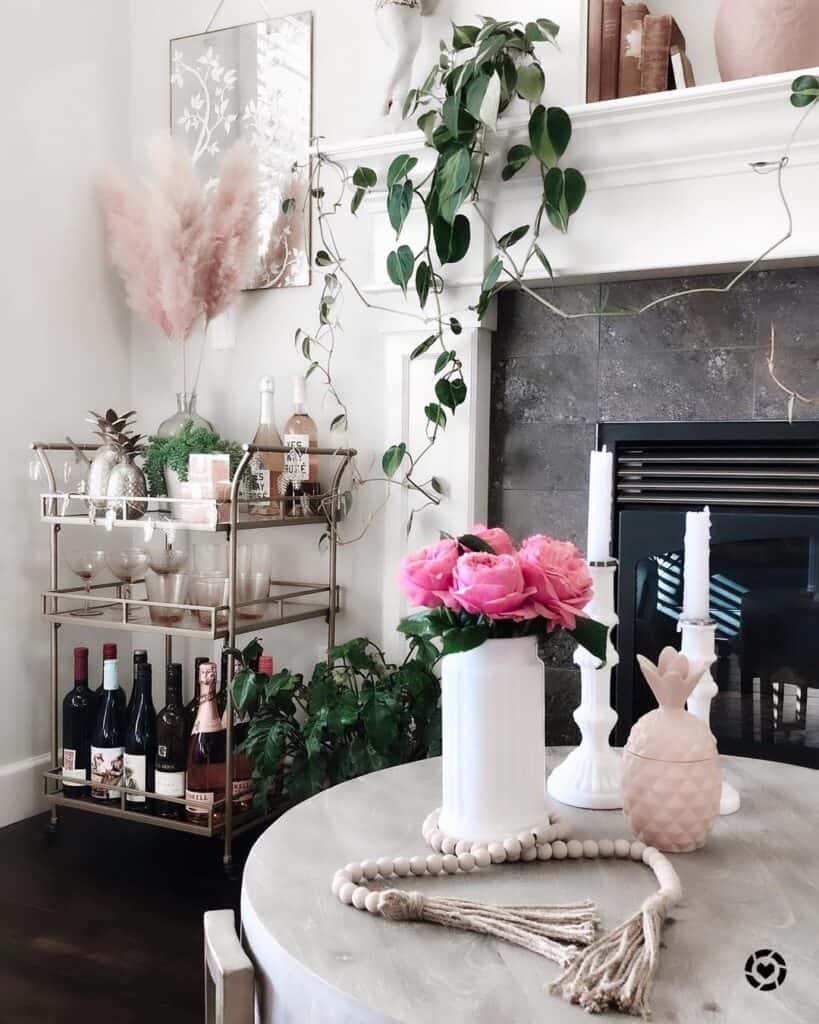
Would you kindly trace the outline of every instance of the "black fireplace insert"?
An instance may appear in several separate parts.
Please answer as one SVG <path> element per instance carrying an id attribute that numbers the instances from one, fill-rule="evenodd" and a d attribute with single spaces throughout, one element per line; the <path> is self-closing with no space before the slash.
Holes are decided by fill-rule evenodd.
<path id="1" fill-rule="evenodd" d="M 614 547 L 619 562 L 617 646 L 621 660 L 614 677 L 612 700 L 619 715 L 615 740 L 623 744 L 633 723 L 656 704 L 636 665 L 637 652 L 655 660 L 664 645 L 679 645 L 678 621 L 682 606 L 685 512 L 710 506 L 712 523 L 710 594 L 711 617 L 716 623 L 717 661 L 711 669 L 720 690 L 711 707 L 711 726 L 722 752 L 770 759 L 819 768 L 819 423 L 672 423 L 600 424 L 597 442 L 614 452 Z"/>

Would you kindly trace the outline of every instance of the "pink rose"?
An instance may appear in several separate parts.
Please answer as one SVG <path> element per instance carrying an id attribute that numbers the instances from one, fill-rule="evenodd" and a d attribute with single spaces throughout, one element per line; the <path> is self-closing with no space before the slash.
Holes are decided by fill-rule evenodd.
<path id="1" fill-rule="evenodd" d="M 510 619 L 521 621 L 537 617 L 538 613 L 531 604 L 531 599 L 535 592 L 535 587 L 526 585 L 517 556 L 513 554 L 466 553 L 458 559 L 453 572 L 452 596 L 463 610 L 471 614 L 484 615 L 491 619 Z"/>
<path id="2" fill-rule="evenodd" d="M 575 629 L 577 615 L 585 618 L 583 610 L 592 597 L 592 579 L 582 555 L 572 543 L 555 539 L 545 535 L 534 535 L 525 541 L 519 553 L 521 567 L 526 585 L 535 589 L 534 605 L 543 617 L 551 620 L 550 630 L 559 625 L 567 629 Z"/>
<path id="3" fill-rule="evenodd" d="M 516 549 L 509 535 L 502 528 L 489 528 L 482 524 L 476 524 L 468 532 L 473 535 L 486 542 L 493 550 L 495 554 L 503 554 L 512 555 L 516 553 Z"/>
<path id="4" fill-rule="evenodd" d="M 434 545 L 423 548 L 415 553 L 406 555 L 401 561 L 399 571 L 399 582 L 405 594 L 414 605 L 430 608 L 442 605 L 454 606 L 449 594 L 452 583 L 453 570 L 458 558 L 458 545 L 454 539 L 445 539 Z"/>

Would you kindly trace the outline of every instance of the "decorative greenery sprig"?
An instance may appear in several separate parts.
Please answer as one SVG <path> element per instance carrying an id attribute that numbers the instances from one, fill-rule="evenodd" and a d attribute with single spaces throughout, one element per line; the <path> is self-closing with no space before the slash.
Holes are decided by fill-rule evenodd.
<path id="1" fill-rule="evenodd" d="M 230 456 L 231 474 L 235 471 L 241 459 L 242 451 L 238 444 L 224 440 L 215 432 L 188 422 L 177 434 L 170 438 L 151 437 L 145 455 L 144 468 L 151 495 L 160 496 L 167 494 L 164 472 L 166 467 L 175 471 L 183 482 L 188 479 L 188 459 L 191 454 L 204 454 L 225 453 Z"/>
<path id="2" fill-rule="evenodd" d="M 254 708 L 243 748 L 253 761 L 257 804 L 264 808 L 272 797 L 288 802 L 298 801 L 326 787 L 367 772 L 440 754 L 439 682 L 431 670 L 438 651 L 417 643 L 400 667 L 387 662 L 381 649 L 365 638 L 357 638 L 331 650 L 327 661 L 316 664 L 310 682 L 286 669 L 270 677 L 254 672 L 248 663 L 249 647 L 239 655 L 241 667 L 232 684 L 233 701 L 240 712 Z"/>

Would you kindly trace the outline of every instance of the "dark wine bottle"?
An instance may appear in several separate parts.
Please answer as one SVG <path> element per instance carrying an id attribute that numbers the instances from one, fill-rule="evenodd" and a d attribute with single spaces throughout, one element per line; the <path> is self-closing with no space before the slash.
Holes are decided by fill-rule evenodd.
<path id="1" fill-rule="evenodd" d="M 187 724 L 188 736 L 192 731 L 197 712 L 199 700 L 199 689 L 200 671 L 201 665 L 208 663 L 209 659 L 206 657 L 198 657 L 195 659 L 193 683 L 193 694 L 191 699 L 185 707 L 185 716 Z"/>
<path id="2" fill-rule="evenodd" d="M 91 744 L 91 763 L 90 768 L 93 798 L 119 800 L 119 791 L 104 788 L 95 784 L 102 783 L 118 786 L 122 785 L 125 738 L 123 719 L 124 706 L 120 703 L 116 660 L 106 660 L 103 669 L 103 693 L 97 713 Z"/>
<path id="3" fill-rule="evenodd" d="M 220 718 L 223 717 L 227 701 L 228 669 L 228 655 L 224 649 L 221 654 L 220 683 L 216 698 L 217 708 L 217 712 Z"/>
<path id="4" fill-rule="evenodd" d="M 75 647 L 74 652 L 74 686 L 64 698 L 62 720 L 63 754 L 62 775 L 63 795 L 74 798 L 85 797 L 89 794 L 88 779 L 90 762 L 91 739 L 95 721 L 95 698 L 88 686 L 88 647 Z"/>
<path id="5" fill-rule="evenodd" d="M 198 824 L 207 824 L 209 812 L 213 807 L 214 821 L 224 816 L 226 744 L 226 732 L 216 710 L 216 665 L 207 661 L 199 669 L 199 701 L 197 713 L 188 747 L 185 809 L 188 820 Z"/>
<path id="6" fill-rule="evenodd" d="M 136 810 L 151 810 L 150 802 L 143 793 L 154 790 L 154 768 L 156 753 L 156 714 L 152 699 L 152 668 L 147 662 L 139 662 L 136 666 L 136 677 L 132 710 L 126 732 L 124 765 L 125 769 L 126 803 Z M 131 794 L 131 790 L 143 791 Z"/>
<path id="7" fill-rule="evenodd" d="M 117 661 L 118 655 L 117 643 L 107 643 L 103 645 L 101 677 L 99 686 L 94 692 L 95 714 L 95 720 L 104 695 L 104 663 L 109 660 Z"/>
<path id="8" fill-rule="evenodd" d="M 157 743 L 154 789 L 158 795 L 185 798 L 185 772 L 187 757 L 188 732 L 182 700 L 182 665 L 172 662 L 167 669 L 165 707 L 158 713 L 156 725 Z M 182 805 L 157 800 L 155 808 L 156 813 L 167 818 L 180 819 L 183 815 Z"/>
<path id="9" fill-rule="evenodd" d="M 133 655 L 133 670 L 131 694 L 128 701 L 126 715 L 126 722 L 130 722 L 132 712 L 136 693 L 136 686 L 138 665 L 148 663 L 148 658 L 147 651 L 143 650 L 134 650 Z"/>

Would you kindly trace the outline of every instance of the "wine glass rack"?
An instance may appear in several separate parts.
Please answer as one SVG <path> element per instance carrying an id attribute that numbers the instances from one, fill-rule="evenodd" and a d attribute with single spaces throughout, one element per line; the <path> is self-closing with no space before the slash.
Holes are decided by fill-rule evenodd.
<path id="1" fill-rule="evenodd" d="M 94 444 L 32 442 L 32 446 L 49 488 L 40 497 L 40 516 L 50 529 L 50 586 L 42 595 L 42 614 L 50 626 L 50 768 L 44 774 L 44 792 L 51 806 L 49 829 L 56 831 L 60 806 L 223 840 L 223 864 L 231 870 L 233 837 L 263 822 L 268 815 L 253 810 L 237 814 L 229 796 L 208 806 L 207 818 L 200 823 L 152 814 L 126 800 L 126 786 L 95 782 L 95 788 L 107 788 L 114 797 L 105 800 L 64 795 L 59 757 L 60 723 L 59 632 L 64 622 L 99 629 L 155 634 L 163 636 L 165 666 L 172 662 L 175 638 L 222 640 L 232 650 L 240 635 L 311 619 L 326 620 L 328 649 L 333 647 L 341 594 L 337 579 L 338 523 L 342 513 L 341 479 L 357 452 L 344 448 L 309 448 L 303 454 L 335 461 L 330 486 L 320 494 L 309 496 L 309 506 L 294 514 L 299 497 L 282 496 L 279 516 L 253 516 L 240 488 L 255 454 L 288 454 L 287 448 L 245 444 L 229 483 L 228 499 L 132 497 L 105 498 L 58 488 L 51 456 L 98 450 Z M 96 583 L 87 589 L 60 585 L 60 532 L 68 526 L 107 531 L 120 530 L 141 531 L 146 543 L 158 532 L 170 548 L 178 533 L 199 532 L 224 535 L 227 543 L 227 603 L 210 608 L 192 603 L 168 604 L 148 600 L 144 579 L 133 581 L 126 590 L 119 581 Z M 267 596 L 240 603 L 237 598 L 239 536 L 243 531 L 301 526 L 323 526 L 327 542 L 327 581 L 310 583 L 272 579 Z M 226 795 L 233 792 L 233 714 L 231 686 L 226 687 Z M 185 800 L 129 789 L 127 795 L 184 806 Z M 92 617 L 76 614 L 86 602 L 97 611 Z M 233 678 L 233 654 L 228 654 L 228 679 Z M 175 622 L 154 621 L 172 616 Z"/>

